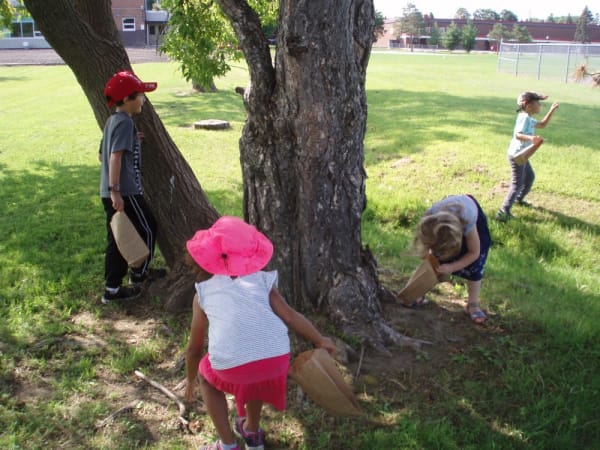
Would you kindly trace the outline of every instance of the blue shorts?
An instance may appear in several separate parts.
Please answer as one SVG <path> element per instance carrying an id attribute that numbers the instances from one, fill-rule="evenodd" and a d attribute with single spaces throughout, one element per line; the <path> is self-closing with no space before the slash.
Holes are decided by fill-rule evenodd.
<path id="1" fill-rule="evenodd" d="M 489 250 L 492 243 L 490 232 L 488 227 L 487 218 L 476 199 L 470 195 L 469 196 L 476 204 L 478 211 L 478 215 L 476 223 L 476 227 L 478 232 L 480 243 L 480 253 L 478 259 L 473 262 L 469 265 L 453 273 L 453 275 L 472 281 L 478 281 L 482 279 Z M 440 263 L 450 263 L 459 259 L 467 253 L 466 237 L 463 237 L 460 254 L 448 261 L 440 261 Z"/>

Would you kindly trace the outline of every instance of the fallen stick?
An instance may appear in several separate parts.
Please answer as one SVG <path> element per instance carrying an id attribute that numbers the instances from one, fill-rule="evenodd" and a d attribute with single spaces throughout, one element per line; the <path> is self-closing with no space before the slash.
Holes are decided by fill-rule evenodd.
<path id="1" fill-rule="evenodd" d="M 168 389 L 159 383 L 147 377 L 140 371 L 136 370 L 134 374 L 152 386 L 156 388 L 177 404 L 179 408 L 179 413 L 178 420 L 185 430 L 189 431 L 189 421 L 185 418 L 186 412 L 186 407 L 183 401 L 176 395 Z"/>
<path id="2" fill-rule="evenodd" d="M 358 378 L 359 376 L 363 360 L 365 348 L 363 344 L 361 347 L 361 349 L 360 356 L 357 369 L 356 371 L 355 378 Z"/>
<path id="3" fill-rule="evenodd" d="M 99 429 L 104 427 L 108 424 L 117 416 L 121 414 L 129 413 L 134 410 L 133 409 L 137 407 L 138 404 L 134 405 L 133 404 L 127 405 L 112 413 L 104 419 L 97 424 L 94 428 L 95 431 L 99 430 Z"/>
<path id="4" fill-rule="evenodd" d="M 173 390 L 176 391 L 178 391 L 186 387 L 187 385 L 187 379 L 185 378 L 175 386 Z"/>
<path id="5" fill-rule="evenodd" d="M 402 390 L 407 391 L 408 389 L 400 382 L 399 381 L 392 378 L 389 379 L 389 380 L 399 386 Z"/>

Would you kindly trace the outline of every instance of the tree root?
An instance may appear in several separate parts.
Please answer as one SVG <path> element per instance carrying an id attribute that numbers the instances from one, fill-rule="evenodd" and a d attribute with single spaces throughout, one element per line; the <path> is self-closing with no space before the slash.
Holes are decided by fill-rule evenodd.
<path id="1" fill-rule="evenodd" d="M 429 341 L 411 338 L 400 333 L 396 331 L 384 323 L 381 323 L 382 331 L 386 338 L 395 345 L 402 347 L 407 347 L 417 352 L 421 352 L 424 345 L 433 345 L 433 343 Z"/>
<path id="2" fill-rule="evenodd" d="M 189 422 L 186 418 L 186 407 L 184 402 L 176 395 L 171 391 L 165 387 L 161 384 L 147 377 L 140 371 L 136 370 L 135 375 L 160 391 L 177 404 L 179 408 L 179 413 L 178 420 L 184 431 L 191 433 L 189 426 Z"/>

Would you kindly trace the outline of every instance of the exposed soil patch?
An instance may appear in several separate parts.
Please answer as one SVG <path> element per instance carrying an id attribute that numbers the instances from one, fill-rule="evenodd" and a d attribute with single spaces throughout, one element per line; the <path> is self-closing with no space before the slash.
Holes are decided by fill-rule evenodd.
<path id="1" fill-rule="evenodd" d="M 212 428 L 203 418 L 204 408 L 200 400 L 194 404 L 189 431 L 184 430 L 178 420 L 178 405 L 158 390 L 131 374 L 121 374 L 111 368 L 111 355 L 106 355 L 109 349 L 122 348 L 124 352 L 154 343 L 161 348 L 159 359 L 153 369 L 147 369 L 146 375 L 182 397 L 183 390 L 182 382 L 184 378 L 182 340 L 189 326 L 190 314 L 166 315 L 159 309 L 161 293 L 166 291 L 165 281 L 159 281 L 149 287 L 144 298 L 130 304 L 101 307 L 98 314 L 88 311 L 79 312 L 72 317 L 74 332 L 64 336 L 33 344 L 34 351 L 48 353 L 48 375 L 40 376 L 33 368 L 21 367 L 16 372 L 14 394 L 20 404 L 31 404 L 51 399 L 54 391 L 51 366 L 61 367 L 62 354 L 100 355 L 95 370 L 93 398 L 78 394 L 67 401 L 74 412 L 87 402 L 107 402 L 111 411 L 99 417 L 94 426 L 94 431 L 99 438 L 114 439 L 122 425 L 121 416 L 125 415 L 143 426 L 144 440 L 151 442 L 160 441 L 165 435 L 172 436 L 174 432 L 193 447 L 205 442 L 214 434 Z M 360 404 L 369 408 L 365 402 L 369 397 L 386 398 L 390 405 L 402 405 L 404 395 L 423 395 L 436 390 L 436 376 L 442 368 L 448 366 L 450 359 L 467 351 L 472 345 L 478 345 L 498 331 L 493 325 L 475 326 L 463 312 L 464 300 L 457 297 L 451 284 L 439 284 L 431 294 L 431 303 L 417 309 L 409 309 L 397 304 L 383 304 L 383 309 L 389 324 L 405 335 L 431 342 L 419 352 L 404 348 L 391 348 L 391 357 L 366 348 L 361 361 L 356 356 L 345 366 L 347 378 L 352 381 Z M 266 415 L 272 431 L 281 428 L 288 435 L 296 433 L 301 443 L 302 429 L 297 430 L 280 414 L 267 407 Z M 396 292 L 400 290 L 406 280 L 400 275 L 387 272 L 382 274 L 386 285 Z M 302 409 L 306 402 L 297 403 L 297 386 L 290 380 L 288 400 L 290 410 Z M 83 443 L 73 436 L 65 438 L 71 442 L 64 449 Z M 296 448 L 288 442 L 284 447 L 271 440 L 269 448 Z"/>

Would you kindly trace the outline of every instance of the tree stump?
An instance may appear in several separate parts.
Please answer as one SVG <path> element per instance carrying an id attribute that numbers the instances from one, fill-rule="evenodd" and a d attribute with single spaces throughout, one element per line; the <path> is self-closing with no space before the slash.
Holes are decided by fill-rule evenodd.
<path id="1" fill-rule="evenodd" d="M 215 119 L 209 119 L 205 120 L 201 120 L 194 123 L 194 129 L 198 129 L 221 130 L 230 128 L 230 123 L 227 121 Z"/>

